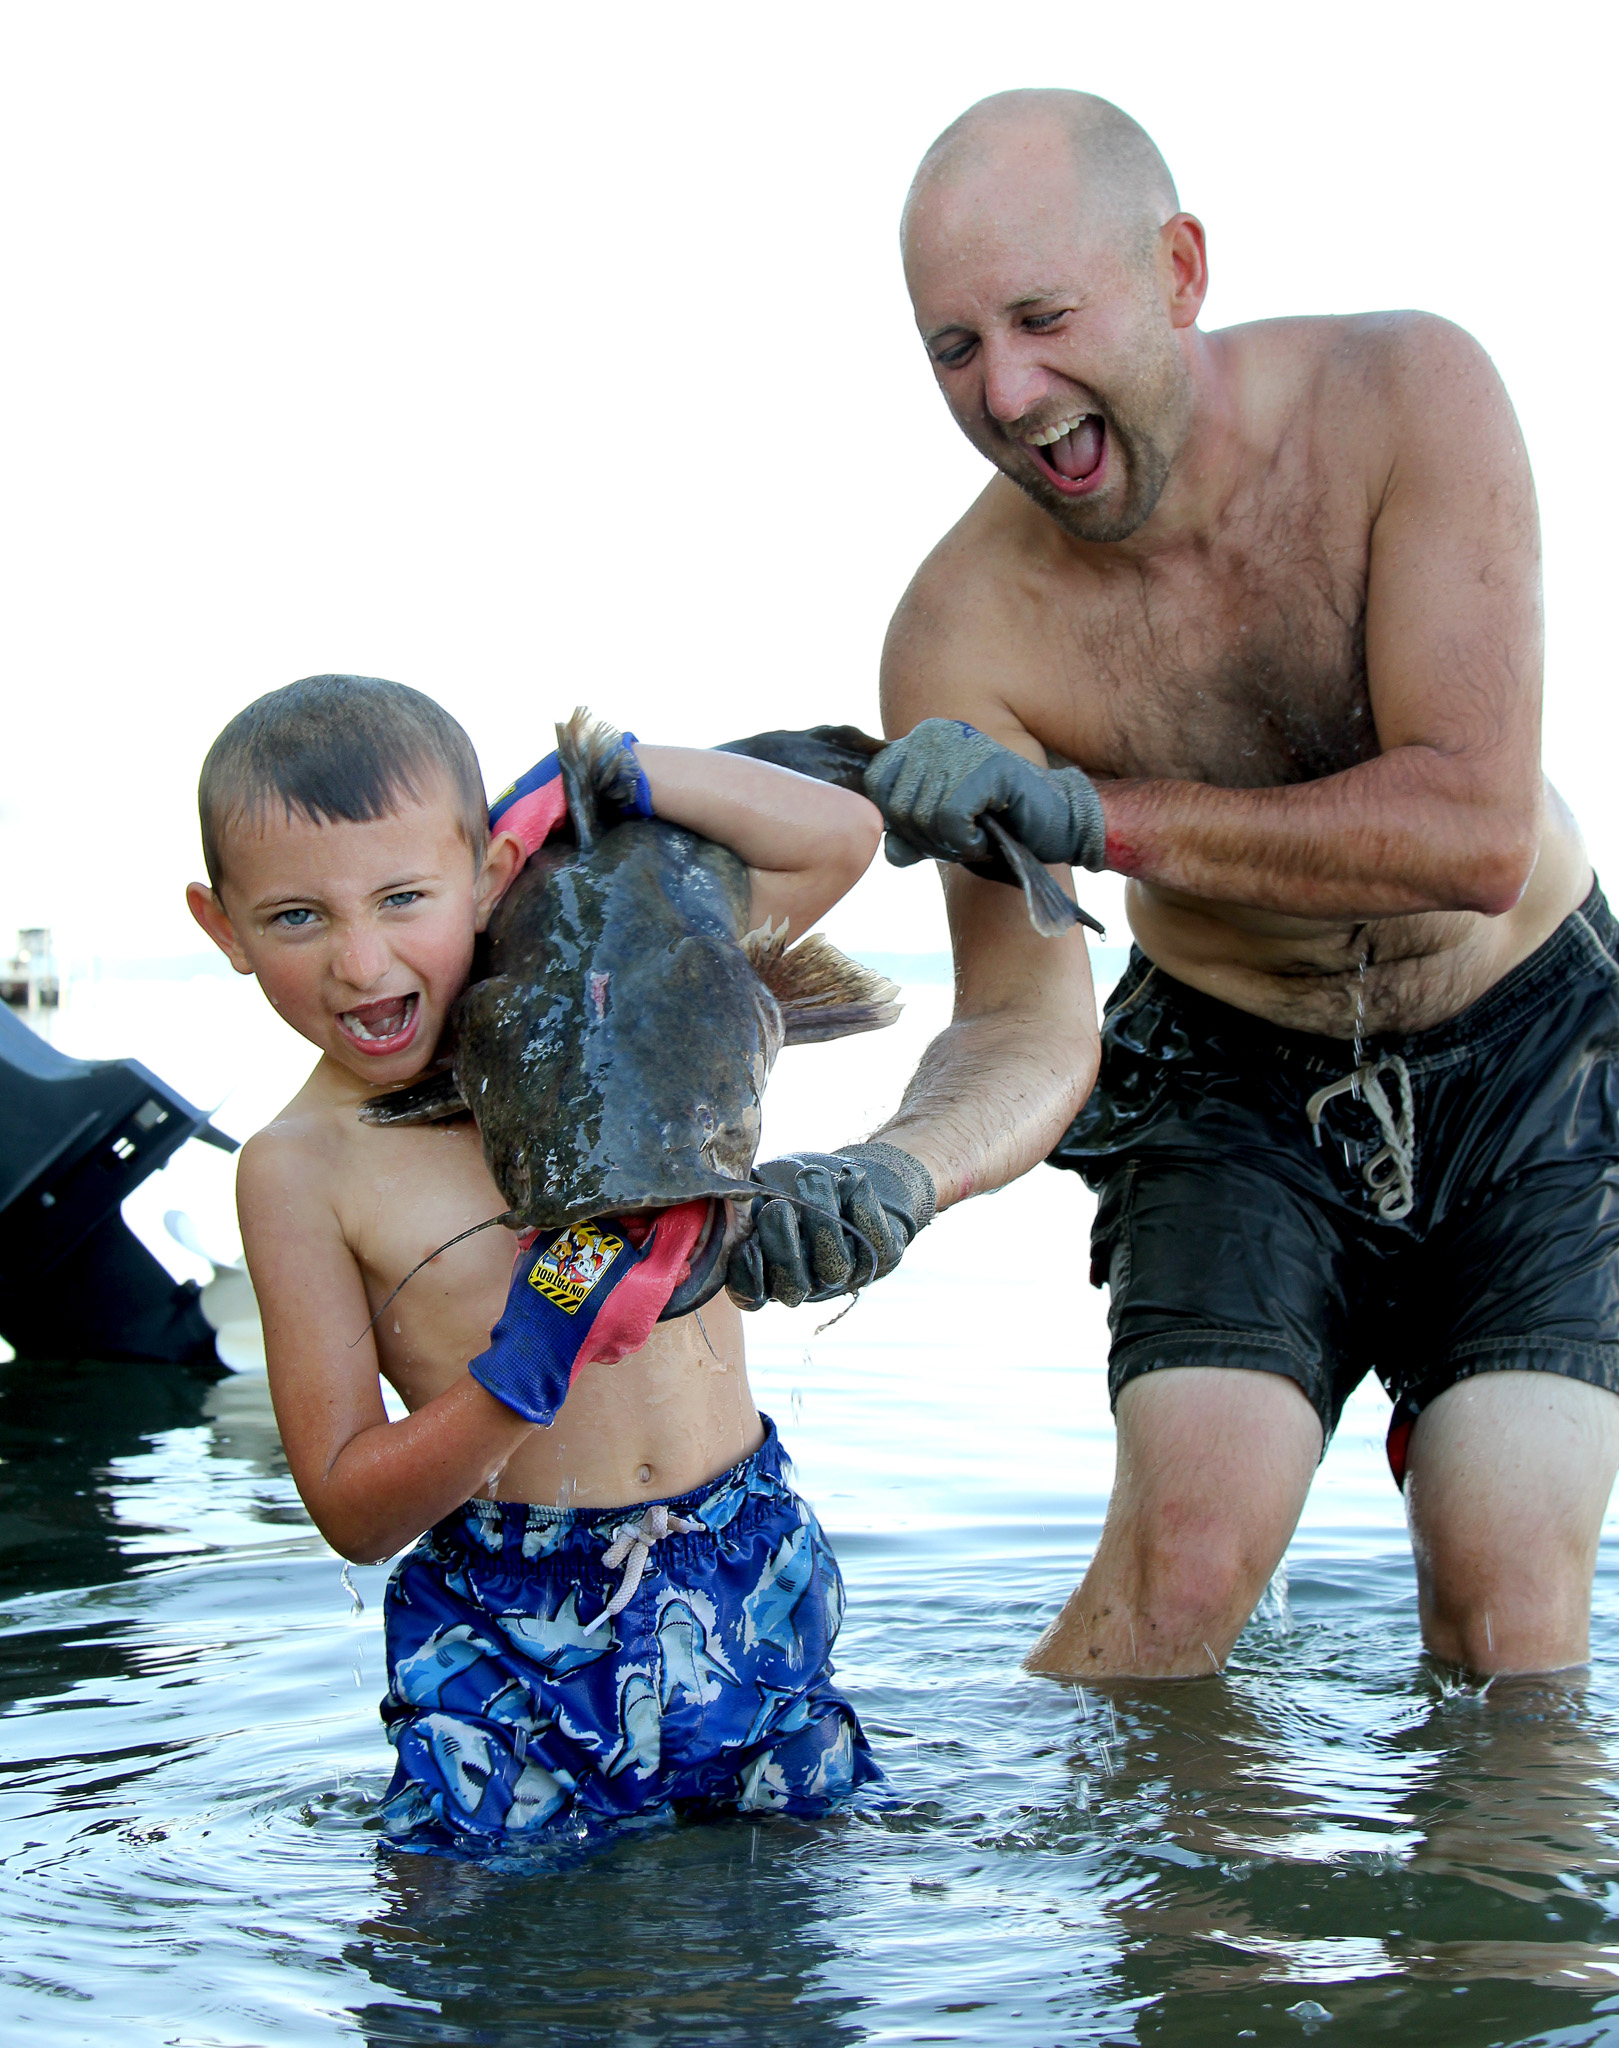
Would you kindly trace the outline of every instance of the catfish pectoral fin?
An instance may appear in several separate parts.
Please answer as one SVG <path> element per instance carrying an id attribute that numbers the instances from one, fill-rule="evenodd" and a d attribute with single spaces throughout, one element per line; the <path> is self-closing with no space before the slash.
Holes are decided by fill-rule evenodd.
<path id="1" fill-rule="evenodd" d="M 1030 919 L 1037 932 L 1044 937 L 1060 936 L 1080 923 L 1105 938 L 1105 927 L 1068 897 L 1057 884 L 1045 866 L 990 813 L 984 813 L 980 819 L 1023 891 Z"/>
<path id="2" fill-rule="evenodd" d="M 812 934 L 788 950 L 786 922 L 779 928 L 764 926 L 745 937 L 742 944 L 757 973 L 775 998 L 782 1014 L 785 1045 L 806 1043 L 887 1027 L 899 1017 L 898 987 L 891 980 L 847 958 L 821 934 Z"/>
<path id="3" fill-rule="evenodd" d="M 460 1092 L 453 1069 L 447 1067 L 403 1089 L 367 1100 L 358 1111 L 360 1121 L 373 1125 L 414 1125 L 454 1118 L 471 1113 Z"/>

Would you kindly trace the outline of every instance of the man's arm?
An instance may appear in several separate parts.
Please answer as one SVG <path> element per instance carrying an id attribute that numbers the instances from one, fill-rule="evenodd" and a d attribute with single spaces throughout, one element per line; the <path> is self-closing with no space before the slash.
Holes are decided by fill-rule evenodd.
<path id="1" fill-rule="evenodd" d="M 1373 497 L 1366 617 L 1366 662 L 1380 756 L 1337 775 L 1276 790 L 1226 790 L 1170 780 L 1102 783 L 1109 868 L 1199 897 L 1321 917 L 1367 917 L 1452 908 L 1502 914 L 1516 903 L 1533 868 L 1539 842 L 1543 788 L 1539 765 L 1542 647 L 1539 532 L 1532 480 L 1519 426 L 1494 367 L 1473 339 L 1442 321 L 1407 317 L 1392 325 L 1371 368 L 1375 389 L 1359 400 L 1381 453 L 1368 481 Z"/>
<path id="2" fill-rule="evenodd" d="M 1020 892 L 954 868 L 942 868 L 955 963 L 956 993 L 952 1022 L 928 1047 L 894 1118 L 875 1135 L 920 1159 L 935 1179 L 939 1209 L 1011 1182 L 1046 1157 L 1090 1091 L 1099 1059 L 1094 999 L 1085 938 L 1079 929 L 1053 940 L 1033 932 Z"/>
<path id="3" fill-rule="evenodd" d="M 1316 782 L 1269 790 L 1221 790 L 1177 781 L 1102 783 L 1109 868 L 1200 897 L 1322 917 L 1366 917 L 1451 908 L 1502 914 L 1518 900 L 1538 851 L 1542 798 L 1539 752 L 1542 652 L 1538 519 L 1526 452 L 1509 400 L 1491 363 L 1470 337 L 1440 321 L 1405 319 L 1389 331 L 1378 389 L 1364 402 L 1384 451 L 1375 474 L 1365 632 L 1369 690 L 1381 752 L 1376 759 Z"/>
<path id="4" fill-rule="evenodd" d="M 1453 908 L 1500 914 L 1516 903 L 1538 856 L 1543 794 L 1539 763 L 1541 636 L 1538 527 L 1527 460 L 1512 409 L 1490 362 L 1470 338 L 1441 321 L 1391 316 L 1341 371 L 1342 414 L 1325 422 L 1364 465 L 1370 539 L 1365 624 L 1368 687 L 1380 750 L 1376 759 L 1309 783 L 1254 791 L 1166 779 L 1098 781 L 1099 810 L 1079 770 L 1050 774 L 984 759 L 984 741 L 964 736 L 952 765 L 947 728 L 925 729 L 926 758 L 912 771 L 902 748 L 883 758 L 899 802 L 883 800 L 899 836 L 951 859 L 976 835 L 974 808 L 1001 809 L 1031 845 L 1032 821 L 1065 855 L 1192 896 L 1319 918 L 1355 919 Z M 975 576 L 955 535 L 923 569 L 894 622 L 890 649 L 955 643 L 956 657 L 886 711 L 889 732 L 906 735 L 921 719 L 961 719 L 1027 756 L 1015 707 L 1064 688 L 1062 649 L 1047 650 L 1048 675 L 1027 674 L 1033 643 L 1012 583 Z M 1083 784 L 1090 815 L 1082 817 L 1068 784 Z M 1021 650 L 1021 668 L 1006 675 L 1007 649 Z"/>
<path id="5" fill-rule="evenodd" d="M 269 1383 L 276 1419 L 298 1491 L 312 1519 L 333 1548 L 356 1563 L 388 1558 L 493 1480 L 534 1427 L 467 1375 L 403 1420 L 389 1422 L 382 1400 L 376 1351 L 368 1323 L 370 1310 L 357 1264 L 328 1205 L 311 1192 L 308 1158 L 299 1142 L 270 1128 L 245 1146 L 239 1167 L 238 1198 L 245 1246 L 264 1325 Z"/>
<path id="6" fill-rule="evenodd" d="M 890 1272 L 937 1210 L 1015 1179 L 1049 1153 L 1094 1082 L 1098 1053 L 1093 994 L 1083 933 L 1076 929 L 1053 941 L 1032 932 L 1020 892 L 949 867 L 943 874 L 956 962 L 956 1004 L 951 1025 L 929 1047 L 895 1118 L 868 1141 L 846 1144 L 833 1153 L 801 1153 L 759 1165 L 756 1176 L 786 1199 L 763 1196 L 755 1206 L 754 1230 L 731 1254 L 727 1280 L 733 1299 L 746 1308 L 827 1299 Z"/>

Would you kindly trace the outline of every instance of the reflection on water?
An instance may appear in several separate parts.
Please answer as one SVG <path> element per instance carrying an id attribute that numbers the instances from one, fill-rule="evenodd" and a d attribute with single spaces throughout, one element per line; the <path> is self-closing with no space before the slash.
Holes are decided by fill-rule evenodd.
<path id="1" fill-rule="evenodd" d="M 260 1379 L 93 1366 L 0 1368 L 0 2017 L 6 2039 L 263 2048 L 272 2043 L 1298 2042 L 1577 2043 L 1619 2040 L 1619 1684 L 1619 1549 L 1603 1544 L 1590 1676 L 1463 1688 L 1418 1656 L 1412 1573 L 1372 1395 L 1352 1404 L 1280 1583 L 1242 1639 L 1226 1679 L 1080 1692 L 1023 1675 L 1018 1661 L 1094 1544 L 1111 1474 L 1100 1298 L 1062 1285 L 1081 1265 L 1087 1203 L 1071 1177 L 1043 1174 L 935 1225 L 894 1280 L 821 1336 L 815 1311 L 758 1318 L 752 1344 L 761 1404 L 775 1412 L 841 1554 L 852 1597 L 838 1665 L 894 1781 L 894 1810 L 820 1825 L 742 1822 L 636 1835 L 541 1866 L 472 1866 L 381 1851 L 373 1811 L 391 1762 L 379 1730 L 381 1569 L 355 1571 L 362 1612 L 295 1502 Z M 771 1103 L 780 1143 L 859 1124 L 862 1070 L 828 1055 Z"/>

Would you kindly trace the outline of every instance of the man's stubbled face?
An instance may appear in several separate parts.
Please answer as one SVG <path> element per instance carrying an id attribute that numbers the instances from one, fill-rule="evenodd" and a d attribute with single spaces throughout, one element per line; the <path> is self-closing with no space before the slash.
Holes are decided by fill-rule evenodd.
<path id="1" fill-rule="evenodd" d="M 920 328 L 946 401 L 970 441 L 1072 536 L 1087 542 L 1119 542 L 1151 516 L 1190 425 L 1191 385 L 1159 279 L 1156 236 L 1122 229 L 1115 215 L 1087 211 L 1068 150 L 1034 139 L 931 175 L 914 194 L 905 222 L 905 267 Z"/>

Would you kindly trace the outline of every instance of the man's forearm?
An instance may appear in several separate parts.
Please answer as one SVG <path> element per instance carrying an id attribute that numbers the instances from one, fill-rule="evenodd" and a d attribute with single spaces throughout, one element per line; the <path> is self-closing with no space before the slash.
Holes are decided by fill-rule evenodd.
<path id="1" fill-rule="evenodd" d="M 1095 1082 L 1098 1052 L 1094 1029 L 1076 1015 L 1060 1032 L 1043 1017 L 998 1013 L 955 1021 L 929 1045 L 894 1118 L 875 1135 L 919 1157 L 935 1178 L 939 1209 L 1011 1182 L 1046 1157 L 1070 1122 Z"/>
<path id="2" fill-rule="evenodd" d="M 1465 908 L 1497 916 L 1515 904 L 1534 865 L 1540 830 L 1539 792 L 1514 802 L 1502 798 L 1498 782 L 1464 758 L 1412 745 L 1315 782 L 1265 789 L 1226 789 L 1193 782 L 1161 780 L 1099 782 L 1106 823 L 1106 865 L 1119 873 L 1198 897 L 1306 916 L 1363 918 Z"/>

